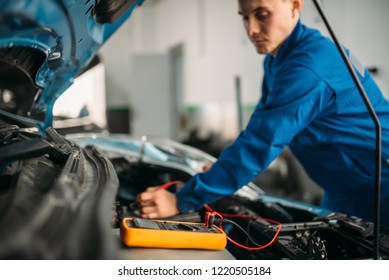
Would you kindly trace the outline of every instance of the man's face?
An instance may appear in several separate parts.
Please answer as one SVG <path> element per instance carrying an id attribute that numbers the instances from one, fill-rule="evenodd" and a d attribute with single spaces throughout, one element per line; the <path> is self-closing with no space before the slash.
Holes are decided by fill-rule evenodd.
<path id="1" fill-rule="evenodd" d="M 277 53 L 279 47 L 292 31 L 298 19 L 299 13 L 299 9 L 296 9 L 296 1 L 292 0 L 239 0 L 239 13 L 242 17 L 243 23 L 250 40 L 255 47 L 258 53 L 263 54 L 271 53 L 273 56 Z"/>

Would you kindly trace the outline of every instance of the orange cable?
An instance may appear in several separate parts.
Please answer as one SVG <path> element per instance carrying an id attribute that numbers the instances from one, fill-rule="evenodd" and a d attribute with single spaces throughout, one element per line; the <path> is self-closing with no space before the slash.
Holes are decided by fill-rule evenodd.
<path id="1" fill-rule="evenodd" d="M 166 183 L 159 186 L 159 188 L 164 189 L 166 189 L 172 186 L 173 185 L 179 184 L 183 184 L 185 182 L 178 180 L 173 180 L 175 181 L 171 181 Z"/>

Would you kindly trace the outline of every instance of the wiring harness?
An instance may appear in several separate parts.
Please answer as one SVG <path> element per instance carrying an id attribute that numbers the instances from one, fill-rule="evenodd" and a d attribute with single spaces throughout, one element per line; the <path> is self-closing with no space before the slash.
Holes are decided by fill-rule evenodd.
<path id="1" fill-rule="evenodd" d="M 257 216 L 253 216 L 237 214 L 218 213 L 207 204 L 203 207 L 210 212 L 206 212 L 205 221 L 206 226 L 212 226 L 216 216 L 220 218 L 219 227 L 221 229 L 224 231 L 223 227 L 223 223 L 229 223 L 236 227 L 246 235 L 248 239 L 256 247 L 249 247 L 239 243 L 231 238 L 226 234 L 228 241 L 237 246 L 244 249 L 252 251 L 256 251 L 264 249 L 270 246 L 276 241 L 279 234 L 282 228 L 282 224 L 276 221 L 270 219 L 264 218 Z M 238 224 L 227 218 L 229 217 L 234 218 L 238 218 L 247 219 L 255 221 L 261 219 L 265 220 L 268 222 L 279 225 L 272 239 L 267 243 L 263 245 L 257 244 L 251 237 L 249 233 Z"/>
<path id="2" fill-rule="evenodd" d="M 219 228 L 225 233 L 223 227 L 223 223 L 230 223 L 241 231 L 255 247 L 251 247 L 243 245 L 229 237 L 226 232 L 227 240 L 233 244 L 241 248 L 252 251 L 256 251 L 264 249 L 270 246 L 276 241 L 279 234 L 282 228 L 282 224 L 276 221 L 269 219 L 257 216 L 250 216 L 248 215 L 236 214 L 218 213 L 207 204 L 205 204 L 204 207 L 208 212 L 205 213 L 205 225 L 208 227 L 212 227 L 216 217 L 220 217 Z M 227 218 L 238 218 L 247 219 L 255 221 L 261 219 L 274 224 L 279 225 L 272 239 L 268 243 L 261 245 L 255 242 L 251 237 L 249 233 L 238 224 Z M 178 180 L 174 180 L 159 186 L 161 189 L 166 189 L 174 185 L 185 183 Z"/>

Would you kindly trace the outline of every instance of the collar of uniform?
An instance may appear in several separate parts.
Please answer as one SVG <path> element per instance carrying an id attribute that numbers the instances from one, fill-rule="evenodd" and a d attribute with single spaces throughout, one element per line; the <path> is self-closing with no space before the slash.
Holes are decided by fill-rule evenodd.
<path id="1" fill-rule="evenodd" d="M 303 29 L 302 24 L 300 19 L 299 19 L 296 25 L 291 33 L 282 44 L 274 58 L 269 60 L 273 60 L 272 64 L 275 65 L 280 65 L 285 57 L 286 56 L 287 56 L 296 44 L 296 43 L 300 41 L 300 40 L 303 35 Z M 271 56 L 270 53 L 269 56 Z"/>

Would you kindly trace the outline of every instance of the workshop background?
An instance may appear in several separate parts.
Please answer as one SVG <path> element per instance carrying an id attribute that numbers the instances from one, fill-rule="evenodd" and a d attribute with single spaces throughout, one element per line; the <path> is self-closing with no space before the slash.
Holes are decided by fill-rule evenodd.
<path id="1" fill-rule="evenodd" d="M 194 146 L 217 157 L 225 146 L 231 142 L 245 125 L 261 95 L 263 55 L 258 55 L 248 39 L 238 12 L 237 0 L 147 0 L 100 50 L 99 57 L 89 71 L 75 80 L 74 84 L 56 103 L 53 114 L 68 117 L 87 116 L 101 128 L 117 133 L 128 133 L 136 136 L 147 135 L 168 138 Z M 389 99 L 389 58 L 387 54 L 389 17 L 389 0 L 321 0 L 324 10 L 340 42 L 351 50 L 361 63 L 369 68 L 385 96 Z M 304 200 L 311 203 L 318 204 L 322 192 L 318 186 L 310 180 L 287 149 L 262 176 L 261 187 L 276 194 Z M 329 35 L 311 0 L 305 2 L 301 22 Z"/>
<path id="2" fill-rule="evenodd" d="M 239 17 L 237 0 L 146 0 L 143 6 L 134 13 L 132 18 L 113 36 L 101 50 L 101 56 L 105 66 L 107 111 L 131 110 L 130 132 L 137 135 L 150 134 L 169 138 L 180 141 L 186 138 L 190 130 L 197 129 L 203 138 L 211 133 L 219 135 L 223 141 L 235 138 L 239 130 L 236 80 L 240 79 L 240 92 L 244 126 L 261 95 L 260 89 L 263 73 L 262 64 L 264 56 L 258 55 L 246 36 L 240 16 Z M 389 18 L 386 13 L 389 9 L 389 0 L 323 0 L 323 7 L 341 43 L 350 49 L 365 66 L 377 68 L 375 78 L 385 95 L 389 98 L 389 57 L 386 52 L 389 42 Z M 328 34 L 311 1 L 305 1 L 302 17 L 303 23 Z"/>
<path id="3" fill-rule="evenodd" d="M 99 52 L 101 62 L 93 72 L 93 77 L 81 78 L 83 85 L 81 90 L 92 94 L 84 94 L 80 102 L 86 104 L 90 101 L 93 106 L 88 106 L 89 112 L 98 124 L 115 132 L 130 133 L 134 135 L 155 135 L 179 141 L 186 141 L 191 137 L 198 140 L 204 139 L 219 141 L 221 145 L 235 138 L 240 130 L 246 123 L 261 95 L 263 55 L 258 55 L 246 35 L 238 12 L 237 0 L 146 0 L 140 9 L 136 10 L 132 17 L 108 41 Z M 323 7 L 341 43 L 350 49 L 364 65 L 373 70 L 374 77 L 384 94 L 389 98 L 389 56 L 387 55 L 389 19 L 386 14 L 389 9 L 389 0 L 323 0 Z M 302 22 L 327 34 L 325 27 L 311 1 L 305 1 L 302 17 Z M 60 106 L 61 100 L 56 106 L 81 113 L 74 105 L 74 98 L 69 98 L 73 106 Z M 69 92 L 80 90 L 77 79 Z M 57 108 L 57 114 L 64 113 Z M 62 99 L 71 94 L 65 93 Z"/>

